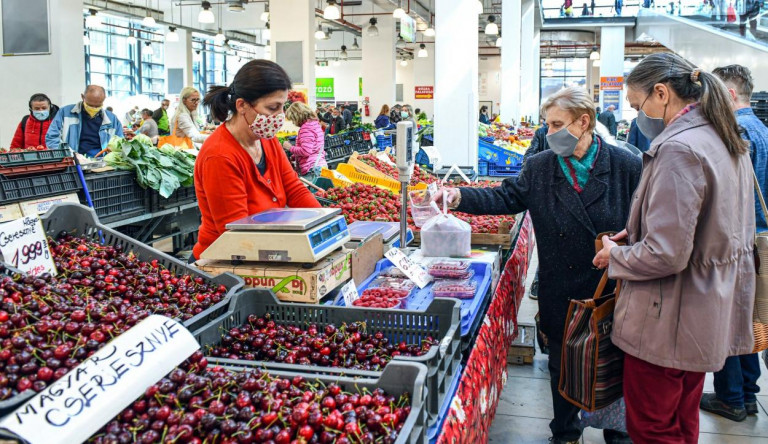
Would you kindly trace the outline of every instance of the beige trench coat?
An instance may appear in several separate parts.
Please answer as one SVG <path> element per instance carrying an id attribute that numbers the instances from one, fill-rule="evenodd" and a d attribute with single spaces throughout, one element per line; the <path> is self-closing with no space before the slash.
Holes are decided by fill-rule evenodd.
<path id="1" fill-rule="evenodd" d="M 753 247 L 755 228 L 754 193 L 749 155 L 732 156 L 698 108 L 678 118 L 657 137 L 644 157 L 643 175 L 636 191 L 628 220 L 629 246 L 612 248 L 609 265 L 609 277 L 626 281 L 616 305 L 612 341 L 630 355 L 659 366 L 688 371 L 707 372 L 720 370 L 728 356 L 751 353 L 753 347 L 752 316 L 755 286 Z"/>

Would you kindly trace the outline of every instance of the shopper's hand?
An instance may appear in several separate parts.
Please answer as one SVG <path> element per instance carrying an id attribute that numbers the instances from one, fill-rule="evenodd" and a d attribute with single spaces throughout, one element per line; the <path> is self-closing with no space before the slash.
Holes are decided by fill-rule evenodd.
<path id="1" fill-rule="evenodd" d="M 435 202 L 439 207 L 442 207 L 443 201 L 443 196 L 445 196 L 447 206 L 452 209 L 456 208 L 460 202 L 461 197 L 459 188 L 441 188 L 436 194 L 432 196 L 431 201 Z"/>
<path id="2" fill-rule="evenodd" d="M 618 245 L 607 236 L 602 237 L 603 246 L 602 250 L 599 251 L 593 260 L 593 265 L 599 269 L 603 269 L 609 266 L 610 254 L 611 249 Z M 616 237 L 620 236 L 623 233 L 620 233 L 615 236 Z M 626 232 L 624 231 L 624 235 L 626 236 Z"/>
<path id="3" fill-rule="evenodd" d="M 610 240 L 616 242 L 627 239 L 628 235 L 627 230 L 625 229 L 620 232 L 610 237 Z"/>
<path id="4" fill-rule="evenodd" d="M 289 141 L 284 141 L 283 145 L 283 149 L 287 151 L 290 151 L 292 147 L 292 146 Z"/>

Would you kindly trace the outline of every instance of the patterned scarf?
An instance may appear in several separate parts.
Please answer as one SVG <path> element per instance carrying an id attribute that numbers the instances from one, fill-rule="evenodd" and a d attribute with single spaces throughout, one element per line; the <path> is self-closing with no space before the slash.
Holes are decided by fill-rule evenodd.
<path id="1" fill-rule="evenodd" d="M 579 194 L 582 192 L 586 184 L 595 165 L 601 146 L 601 141 L 597 136 L 593 136 L 593 142 L 586 153 L 580 160 L 572 156 L 565 158 L 558 156 L 559 163 L 568 181 Z"/>

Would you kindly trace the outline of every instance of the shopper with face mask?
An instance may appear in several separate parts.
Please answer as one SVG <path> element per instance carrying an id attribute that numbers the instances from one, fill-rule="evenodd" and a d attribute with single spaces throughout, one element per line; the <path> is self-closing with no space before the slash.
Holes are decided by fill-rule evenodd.
<path id="1" fill-rule="evenodd" d="M 33 95 L 29 101 L 29 108 L 30 114 L 23 117 L 17 128 L 9 148 L 26 148 L 34 146 L 46 146 L 45 135 L 58 110 L 57 106 L 52 104 L 49 98 L 44 94 L 39 93 Z"/>
<path id="2" fill-rule="evenodd" d="M 46 145 L 51 149 L 55 149 L 65 144 L 74 151 L 87 156 L 95 156 L 106 148 L 112 137 L 116 136 L 123 137 L 124 133 L 121 123 L 113 113 L 103 108 L 106 92 L 103 87 L 96 85 L 89 85 L 82 95 L 82 101 L 76 104 L 64 106 L 56 115 L 46 134 Z"/>
<path id="3" fill-rule="evenodd" d="M 553 443 L 568 443 L 578 441 L 582 432 L 577 423 L 579 408 L 565 400 L 558 392 L 563 331 L 570 299 L 587 299 L 592 297 L 603 273 L 592 266 L 596 236 L 601 232 L 621 230 L 625 225 L 632 197 L 641 175 L 641 160 L 626 150 L 609 145 L 595 134 L 595 106 L 588 92 L 582 88 L 566 88 L 552 95 L 542 105 L 548 128 L 547 142 L 549 149 L 527 159 L 518 177 L 505 179 L 501 186 L 483 189 L 463 188 L 445 188 L 448 206 L 458 211 L 473 214 L 515 214 L 528 210 L 536 233 L 539 262 L 539 302 L 541 329 L 550 342 L 549 367 L 554 418 L 550 423 Z M 607 443 L 628 443 L 626 434 L 606 429 L 604 436 Z M 438 192 L 436 201 L 442 201 L 442 194 Z"/>
<path id="4" fill-rule="evenodd" d="M 193 256 L 198 259 L 201 253 L 225 231 L 226 224 L 244 217 L 273 208 L 313 208 L 321 206 L 299 179 L 278 140 L 275 136 L 282 126 L 285 118 L 283 111 L 291 85 L 290 76 L 278 65 L 268 60 L 253 60 L 244 65 L 237 73 L 231 86 L 213 87 L 205 97 L 205 104 L 209 106 L 214 117 L 223 122 L 204 143 L 195 163 L 195 188 L 202 219 L 197 243 L 193 250 Z"/>
<path id="5" fill-rule="evenodd" d="M 726 86 L 715 75 L 701 70 L 675 53 L 648 55 L 626 78 L 628 102 L 638 111 L 637 126 L 653 142 L 643 157 L 643 172 L 625 230 L 612 239 L 627 238 L 629 246 L 618 246 L 605 236 L 602 249 L 594 259 L 595 266 L 608 269 L 610 278 L 623 280 L 622 292 L 616 303 L 612 342 L 624 351 L 624 391 L 629 435 L 637 443 L 697 443 L 699 434 L 699 407 L 706 373 L 722 370 L 727 357 L 749 354 L 753 349 L 752 315 L 755 291 L 755 265 L 754 261 L 755 213 L 752 167 L 747 142 L 742 139 Z"/>

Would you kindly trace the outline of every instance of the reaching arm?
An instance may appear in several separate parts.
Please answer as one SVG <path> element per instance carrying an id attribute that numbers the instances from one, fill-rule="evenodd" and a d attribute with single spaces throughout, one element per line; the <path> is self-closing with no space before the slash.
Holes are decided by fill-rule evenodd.
<path id="1" fill-rule="evenodd" d="M 529 173 L 524 165 L 519 177 L 505 179 L 500 187 L 482 188 L 460 188 L 461 194 L 460 204 L 456 211 L 474 214 L 495 215 L 514 214 L 527 210 L 527 200 L 530 193 Z"/>

